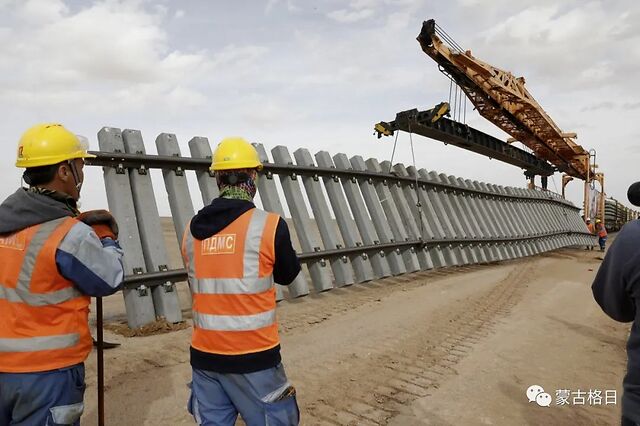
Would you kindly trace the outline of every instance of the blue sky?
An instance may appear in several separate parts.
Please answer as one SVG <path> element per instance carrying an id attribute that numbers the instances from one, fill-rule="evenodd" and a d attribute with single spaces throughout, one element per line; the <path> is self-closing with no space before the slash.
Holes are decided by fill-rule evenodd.
<path id="1" fill-rule="evenodd" d="M 606 193 L 626 202 L 626 189 L 638 176 L 640 153 L 636 123 L 640 107 L 638 71 L 640 60 L 640 4 L 632 1 L 519 1 L 493 0 L 411 1 L 370 0 L 305 2 L 292 0 L 248 1 L 160 1 L 0 0 L 0 104 L 3 160 L 0 198 L 9 195 L 20 184 L 20 172 L 13 168 L 16 144 L 22 132 L 35 123 L 54 120 L 87 137 L 97 149 L 96 132 L 104 126 L 142 130 L 148 153 L 156 153 L 154 138 L 161 132 L 176 133 L 185 154 L 189 138 L 206 135 L 213 146 L 227 135 L 240 135 L 271 148 L 283 144 L 291 150 L 305 148 L 388 160 L 391 155 L 393 139 L 378 139 L 371 133 L 374 122 L 392 120 L 398 111 L 415 108 L 425 109 L 448 98 L 449 83 L 415 41 L 423 20 L 433 18 L 466 49 L 484 61 L 526 78 L 528 89 L 564 131 L 578 133 L 578 144 L 597 150 L 599 167 L 606 173 Z M 522 170 L 420 137 L 414 137 L 418 167 L 504 185 L 525 186 Z M 82 200 L 84 209 L 106 206 L 100 169 L 89 170 Z M 480 117 L 468 112 L 468 124 L 506 140 L 507 136 Z M 410 164 L 409 136 L 401 133 L 395 160 Z M 154 173 L 161 213 L 168 214 L 168 205 L 159 174 Z M 570 200 L 581 204 L 582 185 L 573 182 L 569 187 Z M 190 176 L 195 206 L 200 206 L 194 176 Z"/>

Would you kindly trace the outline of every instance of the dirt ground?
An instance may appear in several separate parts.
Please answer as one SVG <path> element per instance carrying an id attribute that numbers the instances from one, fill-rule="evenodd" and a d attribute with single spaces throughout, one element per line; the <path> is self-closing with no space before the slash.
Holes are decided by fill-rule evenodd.
<path id="1" fill-rule="evenodd" d="M 564 425 L 619 424 L 621 384 L 626 362 L 624 347 L 629 327 L 606 318 L 592 299 L 590 285 L 600 263 L 600 252 L 565 249 L 535 257 L 501 263 L 423 272 L 357 285 L 278 304 L 284 365 L 297 390 L 303 425 L 460 425 Z M 172 425 L 195 424 L 186 411 L 190 373 L 188 351 L 191 328 L 165 334 L 127 338 L 107 331 L 107 339 L 123 343 L 120 348 L 106 351 L 106 416 L 108 425 Z M 96 425 L 96 373 L 94 353 L 87 362 L 87 394 L 83 425 Z M 564 388 L 573 392 L 595 390 L 602 390 L 602 404 L 590 403 L 556 406 L 556 391 Z M 530 385 L 541 385 L 554 399 L 548 408 L 528 401 L 525 392 Z M 122 295 L 115 295 L 105 301 L 111 322 L 122 318 Z M 605 405 L 605 390 L 617 392 L 616 404 Z M 190 317 L 184 284 L 180 293 L 186 319 Z"/>

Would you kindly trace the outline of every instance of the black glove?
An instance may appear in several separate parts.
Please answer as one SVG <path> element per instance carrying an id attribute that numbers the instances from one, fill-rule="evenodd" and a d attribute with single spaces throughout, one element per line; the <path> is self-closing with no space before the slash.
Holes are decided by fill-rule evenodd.
<path id="1" fill-rule="evenodd" d="M 118 238 L 119 229 L 116 220 L 108 210 L 90 210 L 82 213 L 75 218 L 92 227 L 100 239 L 106 238 L 110 238 L 114 240 Z"/>

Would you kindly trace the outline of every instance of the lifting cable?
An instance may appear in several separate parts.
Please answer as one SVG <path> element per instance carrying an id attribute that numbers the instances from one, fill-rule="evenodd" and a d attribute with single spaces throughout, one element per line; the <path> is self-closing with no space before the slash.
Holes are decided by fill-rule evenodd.
<path id="1" fill-rule="evenodd" d="M 460 122 L 461 118 L 466 125 L 466 120 L 467 98 L 461 86 L 443 69 L 439 67 L 440 71 L 450 80 L 448 101 L 451 111 L 454 120 Z M 420 239 L 425 241 L 424 232 L 426 216 L 423 214 L 422 205 L 420 199 L 419 174 L 416 165 L 415 154 L 411 126 L 411 121 L 409 120 L 408 125 L 408 129 L 413 166 L 415 171 L 415 180 L 414 185 L 417 211 L 420 223 Z M 460 52 L 462 52 L 462 48 L 445 32 L 436 24 L 436 31 L 443 39 Z M 393 162 L 397 147 L 399 131 L 396 131 L 393 148 L 389 165 L 388 174 L 395 174 L 392 172 Z"/>
<path id="2" fill-rule="evenodd" d="M 450 81 L 448 101 L 451 110 L 450 113 L 453 120 L 466 124 L 466 117 L 467 103 L 468 99 L 463 89 L 444 69 L 439 69 Z"/>
<path id="3" fill-rule="evenodd" d="M 435 25 L 435 33 L 439 36 L 445 41 L 459 53 L 463 53 L 463 48 L 450 36 L 436 23 L 434 23 Z"/>
<path id="4" fill-rule="evenodd" d="M 457 83 L 454 87 L 454 97 L 452 105 L 450 102 L 450 106 L 452 109 L 452 116 L 454 121 L 457 121 L 456 116 L 457 112 L 458 96 L 458 86 Z"/>
<path id="5" fill-rule="evenodd" d="M 425 240 L 424 235 L 424 220 L 422 212 L 422 205 L 420 201 L 419 192 L 419 178 L 418 171 L 416 167 L 415 155 L 414 151 L 411 127 L 410 121 L 408 124 L 409 129 L 410 145 L 412 157 L 413 166 L 416 174 L 415 177 L 415 191 L 417 212 L 419 217 L 420 223 L 420 232 L 419 239 L 423 241 Z M 392 171 L 393 163 L 397 146 L 398 138 L 400 131 L 396 131 L 394 143 L 390 161 L 389 164 L 388 174 L 396 174 Z"/>
<path id="6" fill-rule="evenodd" d="M 555 176 L 553 175 L 551 175 L 551 177 L 556 193 L 560 193 L 558 191 L 558 188 L 555 180 Z M 568 224 L 570 225 L 570 223 L 566 209 L 563 209 L 562 212 L 564 216 L 567 223 Z"/>
<path id="7" fill-rule="evenodd" d="M 466 124 L 466 118 L 467 100 L 468 100 L 467 96 L 464 96 L 464 107 L 463 111 L 464 111 L 463 119 L 463 123 Z"/>
<path id="8" fill-rule="evenodd" d="M 392 172 L 393 160 L 395 155 L 397 143 L 398 139 L 399 131 L 396 131 L 395 139 L 394 142 L 393 149 L 389 165 L 389 169 L 387 172 L 388 174 L 392 174 Z"/>
<path id="9" fill-rule="evenodd" d="M 456 98 L 454 99 L 455 105 L 455 110 L 454 119 L 459 122 L 460 120 L 460 110 L 459 106 L 460 100 L 460 89 L 458 85 L 456 85 Z"/>
<path id="10" fill-rule="evenodd" d="M 424 223 L 422 211 L 422 205 L 420 201 L 419 194 L 419 186 L 418 177 L 419 175 L 418 170 L 416 167 L 415 155 L 410 122 L 409 123 L 409 131 L 410 145 L 412 157 L 413 166 L 415 173 L 415 188 L 416 202 L 417 212 L 419 217 L 420 223 L 420 238 L 423 242 L 423 245 L 425 240 L 424 236 Z"/>

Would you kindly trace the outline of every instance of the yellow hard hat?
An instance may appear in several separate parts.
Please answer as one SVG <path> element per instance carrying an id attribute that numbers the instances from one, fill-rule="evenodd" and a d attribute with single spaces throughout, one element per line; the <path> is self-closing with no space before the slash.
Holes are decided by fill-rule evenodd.
<path id="1" fill-rule="evenodd" d="M 88 146 L 75 135 L 60 124 L 54 123 L 44 123 L 33 126 L 22 135 L 18 145 L 17 159 L 15 165 L 20 168 L 30 168 L 57 164 L 67 160 L 79 158 L 95 158 L 95 156 L 87 152 Z"/>
<path id="2" fill-rule="evenodd" d="M 236 137 L 224 138 L 218 145 L 213 154 L 211 169 L 212 171 L 242 169 L 249 169 L 256 168 L 259 170 L 263 168 L 258 153 L 254 147 L 243 138 Z"/>
<path id="3" fill-rule="evenodd" d="M 601 220 L 600 219 L 596 219 L 595 223 L 596 222 L 597 223 L 601 223 Z"/>

